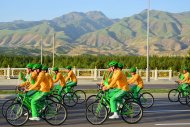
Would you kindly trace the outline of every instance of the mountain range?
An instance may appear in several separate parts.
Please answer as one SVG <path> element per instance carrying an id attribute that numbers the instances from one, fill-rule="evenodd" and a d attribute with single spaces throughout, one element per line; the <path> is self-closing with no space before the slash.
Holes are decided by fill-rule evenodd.
<path id="1" fill-rule="evenodd" d="M 93 11 L 85 13 L 77 12 L 72 12 L 56 18 L 50 20 L 32 21 L 28 21 L 18 20 L 11 22 L 0 22 L 0 54 L 17 55 L 40 55 L 40 44 L 42 41 L 43 49 L 43 53 L 46 55 L 52 55 L 52 40 L 54 32 L 55 34 L 55 47 L 57 55 L 77 55 L 86 54 L 97 55 L 101 54 L 110 55 L 146 55 L 147 29 L 147 11 L 145 10 L 137 14 L 127 17 L 120 19 L 111 19 L 101 12 L 97 11 Z M 149 46 L 151 55 L 185 55 L 189 49 L 190 43 L 190 12 L 174 13 L 165 12 L 156 10 L 150 10 L 150 31 Z"/>

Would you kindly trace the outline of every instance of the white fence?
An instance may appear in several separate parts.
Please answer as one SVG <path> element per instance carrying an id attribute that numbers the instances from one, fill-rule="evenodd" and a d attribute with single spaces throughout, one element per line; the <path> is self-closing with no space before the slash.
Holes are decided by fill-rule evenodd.
<path id="1" fill-rule="evenodd" d="M 92 79 L 96 80 L 102 78 L 104 71 L 108 70 L 106 69 L 96 69 L 98 68 L 90 69 L 83 69 L 73 68 L 73 70 L 76 75 L 78 79 Z M 11 68 L 7 67 L 9 68 L 0 68 L 0 78 L 4 78 L 9 79 L 14 78 L 18 78 L 18 75 L 21 70 L 24 73 L 26 73 L 26 69 L 24 68 Z M 160 70 L 154 69 L 156 70 L 150 70 L 150 79 L 156 79 L 154 80 L 162 79 L 166 79 L 171 80 L 172 76 L 173 76 L 172 71 L 173 70 Z M 146 70 L 141 69 L 137 69 L 137 73 L 144 79 L 146 79 Z M 63 68 L 60 68 L 60 72 L 61 70 L 64 74 Z M 125 71 L 130 71 L 127 69 L 122 69 Z"/>

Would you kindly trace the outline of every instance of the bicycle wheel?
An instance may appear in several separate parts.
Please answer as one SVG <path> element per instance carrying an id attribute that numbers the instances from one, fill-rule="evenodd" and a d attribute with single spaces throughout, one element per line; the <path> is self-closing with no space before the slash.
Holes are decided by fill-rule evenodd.
<path id="1" fill-rule="evenodd" d="M 67 111 L 63 104 L 55 102 L 52 103 L 47 105 L 44 112 L 44 117 L 45 121 L 51 125 L 55 125 L 54 126 L 60 125 L 65 122 L 65 121 L 67 117 Z"/>
<path id="2" fill-rule="evenodd" d="M 6 120 L 10 125 L 17 126 L 21 126 L 25 124 L 28 120 L 29 116 L 29 112 L 27 108 L 21 104 L 19 103 L 15 103 L 11 105 L 7 108 L 6 115 Z"/>
<path id="3" fill-rule="evenodd" d="M 63 102 L 66 106 L 71 107 L 75 106 L 77 104 L 78 100 L 77 95 L 74 93 L 68 92 L 70 93 L 66 93 L 63 97 Z"/>
<path id="4" fill-rule="evenodd" d="M 91 124 L 95 125 L 99 125 L 101 124 L 107 119 L 108 113 L 106 106 L 100 103 L 96 102 L 93 102 L 95 103 L 91 103 L 90 106 L 89 104 L 86 110 L 86 118 Z"/>
<path id="5" fill-rule="evenodd" d="M 84 91 L 80 90 L 76 90 L 74 93 L 77 95 L 78 101 L 78 102 L 76 103 L 81 104 L 86 101 L 86 93 Z"/>
<path id="6" fill-rule="evenodd" d="M 57 94 L 54 94 L 47 97 L 54 102 L 60 103 L 63 104 L 63 98 Z"/>
<path id="7" fill-rule="evenodd" d="M 11 99 L 7 100 L 3 103 L 2 108 L 2 114 L 4 118 L 8 107 L 14 103 L 16 103 L 15 99 Z"/>
<path id="8" fill-rule="evenodd" d="M 186 105 L 187 103 L 187 96 L 183 95 L 183 93 L 181 91 L 178 96 L 178 98 L 179 102 L 183 105 Z"/>
<path id="9" fill-rule="evenodd" d="M 143 108 L 150 108 L 154 103 L 154 98 L 152 94 L 147 92 L 145 92 L 141 94 L 139 98 L 140 99 L 140 103 Z"/>
<path id="10" fill-rule="evenodd" d="M 143 113 L 143 111 L 141 107 L 138 103 L 134 102 L 125 102 L 121 110 L 121 116 L 124 121 L 130 124 L 133 124 L 138 122 L 142 119 Z"/>
<path id="11" fill-rule="evenodd" d="M 94 102 L 98 99 L 97 95 L 90 95 L 86 100 L 86 107 L 88 107 L 88 105 Z"/>
<path id="12" fill-rule="evenodd" d="M 186 103 L 190 108 L 190 93 L 186 98 Z"/>
<path id="13" fill-rule="evenodd" d="M 169 91 L 168 96 L 169 101 L 174 102 L 178 102 L 180 100 L 178 99 L 179 91 L 177 89 L 173 89 Z"/>

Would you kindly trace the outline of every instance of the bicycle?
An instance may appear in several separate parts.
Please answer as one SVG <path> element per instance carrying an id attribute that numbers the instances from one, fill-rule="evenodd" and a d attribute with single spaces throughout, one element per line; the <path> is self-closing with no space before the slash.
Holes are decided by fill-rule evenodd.
<path id="1" fill-rule="evenodd" d="M 102 91 L 101 90 L 101 95 L 102 95 L 100 99 L 98 99 L 94 102 L 93 102 L 87 106 L 85 116 L 86 114 L 86 118 L 91 124 L 95 125 L 99 125 L 104 123 L 108 116 L 110 108 L 110 103 L 106 96 L 106 92 Z M 143 115 L 143 110 L 139 104 L 135 102 L 123 98 L 122 103 L 120 104 L 118 104 L 118 111 L 124 121 L 130 124 L 132 124 L 136 123 L 140 121 Z"/>
<path id="2" fill-rule="evenodd" d="M 177 89 L 175 88 L 176 89 L 171 89 L 168 93 L 168 98 L 170 102 L 178 102 L 179 100 L 179 98 L 178 97 L 181 90 L 181 88 L 179 82 L 175 81 L 176 84 L 177 82 Z"/>
<path id="3" fill-rule="evenodd" d="M 142 88 L 138 93 L 138 98 L 134 98 L 133 94 L 132 93 L 132 98 L 138 102 L 143 108 L 149 108 L 153 106 L 154 102 L 154 98 L 152 94 L 148 92 L 142 92 Z"/>
<path id="4" fill-rule="evenodd" d="M 9 99 L 4 102 L 2 106 L 2 111 L 1 109 L 3 117 L 5 117 L 6 112 L 7 108 L 8 107 L 12 104 L 17 102 L 21 102 L 22 100 L 18 94 L 21 88 L 20 89 L 17 85 L 15 89 L 16 97 L 15 98 Z M 62 102 L 64 101 L 60 100 L 59 95 L 52 93 L 50 93 L 49 97 L 56 102 Z M 34 93 L 35 95 L 35 92 L 30 92 L 32 93 L 27 92 L 30 94 L 31 97 Z"/>
<path id="5" fill-rule="evenodd" d="M 70 92 L 66 92 L 63 87 L 62 91 L 64 104 L 69 107 L 72 107 L 76 105 L 77 104 L 81 104 L 85 102 L 86 100 L 86 93 L 82 90 L 74 90 L 74 87 L 71 87 L 71 91 Z"/>
<path id="6" fill-rule="evenodd" d="M 28 121 L 30 112 L 31 112 L 31 102 L 30 104 L 31 98 L 26 96 L 28 95 L 24 94 L 26 93 L 21 92 L 22 93 L 18 93 L 19 98 L 20 97 L 22 101 L 17 101 L 19 102 L 14 103 L 8 107 L 6 113 L 5 118 L 6 116 L 6 120 L 10 125 L 17 126 L 21 126 L 25 124 Z M 48 124 L 53 125 L 60 125 L 66 120 L 67 116 L 67 111 L 63 104 L 59 103 L 53 101 L 50 96 L 48 96 L 43 100 L 39 102 L 43 102 L 45 103 L 41 103 L 37 106 L 41 106 L 39 108 L 40 117 L 45 120 Z"/>

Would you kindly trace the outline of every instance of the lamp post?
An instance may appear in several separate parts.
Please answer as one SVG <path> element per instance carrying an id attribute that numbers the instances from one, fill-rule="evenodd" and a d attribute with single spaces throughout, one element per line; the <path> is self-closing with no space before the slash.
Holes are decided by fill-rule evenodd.
<path id="1" fill-rule="evenodd" d="M 40 41 L 41 45 L 41 65 L 43 62 L 43 47 L 42 36 Z"/>
<path id="2" fill-rule="evenodd" d="M 55 48 L 55 32 L 53 35 L 53 68 L 54 66 L 54 60 Z"/>
<path id="3" fill-rule="evenodd" d="M 148 0 L 148 4 L 147 15 L 147 64 L 146 77 L 146 81 L 149 82 L 150 80 L 150 74 L 149 61 L 149 33 L 150 21 L 150 17 L 149 19 L 150 15 L 149 13 L 150 9 L 150 0 Z"/>

